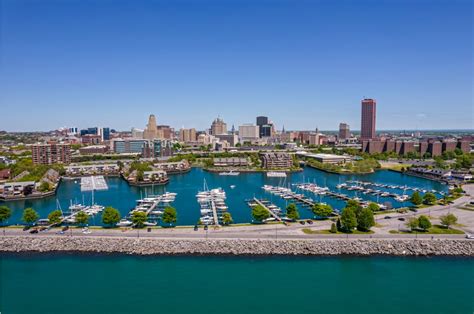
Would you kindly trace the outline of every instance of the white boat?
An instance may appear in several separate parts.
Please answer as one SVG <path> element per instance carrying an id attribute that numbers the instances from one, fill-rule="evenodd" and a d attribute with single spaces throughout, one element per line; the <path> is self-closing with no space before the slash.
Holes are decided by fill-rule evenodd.
<path id="1" fill-rule="evenodd" d="M 119 227 L 125 227 L 130 226 L 134 223 L 126 219 L 122 219 L 115 225 Z"/>
<path id="2" fill-rule="evenodd" d="M 222 176 L 236 176 L 240 174 L 240 172 L 235 172 L 231 170 L 232 171 L 226 172 L 220 172 L 219 175 Z"/>
<path id="3" fill-rule="evenodd" d="M 156 226 L 157 224 L 157 222 L 144 222 L 143 225 L 148 226 Z"/>
<path id="4" fill-rule="evenodd" d="M 282 178 L 283 177 L 287 177 L 286 173 L 284 172 L 267 172 L 267 177 L 278 177 Z"/>
<path id="5" fill-rule="evenodd" d="M 237 186 L 234 185 L 230 185 L 230 188 L 233 189 Z"/>

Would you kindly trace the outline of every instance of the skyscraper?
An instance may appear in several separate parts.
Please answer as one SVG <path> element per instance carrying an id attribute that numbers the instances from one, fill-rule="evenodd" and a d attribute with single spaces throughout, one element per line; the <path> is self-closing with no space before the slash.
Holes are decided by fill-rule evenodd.
<path id="1" fill-rule="evenodd" d="M 339 140 L 344 140 L 350 138 L 350 129 L 348 124 L 346 123 L 340 123 L 339 128 Z"/>
<path id="2" fill-rule="evenodd" d="M 152 113 L 149 117 L 148 123 L 143 135 L 144 139 L 148 139 L 152 140 L 156 138 L 158 138 L 158 130 L 155 116 Z"/>
<path id="3" fill-rule="evenodd" d="M 268 117 L 264 116 L 258 116 L 256 119 L 256 123 L 259 127 L 260 126 L 268 124 Z"/>
<path id="4" fill-rule="evenodd" d="M 374 139 L 376 136 L 376 99 L 363 99 L 361 102 L 361 139 Z"/>

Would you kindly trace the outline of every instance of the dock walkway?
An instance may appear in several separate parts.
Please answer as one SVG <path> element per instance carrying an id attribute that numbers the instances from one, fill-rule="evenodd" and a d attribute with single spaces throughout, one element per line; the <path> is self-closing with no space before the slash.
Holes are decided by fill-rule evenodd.
<path id="1" fill-rule="evenodd" d="M 252 199 L 259 205 L 266 209 L 270 214 L 270 215 L 276 219 L 276 220 L 281 222 L 282 221 L 281 217 L 280 217 L 272 211 L 265 205 L 259 200 L 256 198 Z"/>

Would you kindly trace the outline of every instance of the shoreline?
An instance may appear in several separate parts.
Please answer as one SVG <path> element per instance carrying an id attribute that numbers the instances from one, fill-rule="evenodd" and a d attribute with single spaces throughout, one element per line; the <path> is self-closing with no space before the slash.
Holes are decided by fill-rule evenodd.
<path id="1" fill-rule="evenodd" d="M 0 239 L 0 255 L 7 254 L 42 254 L 49 253 L 86 254 L 117 254 L 147 256 L 179 256 L 183 255 L 228 256 L 449 256 L 474 257 L 474 241 L 470 241 L 454 239 L 438 239 L 434 240 L 418 239 L 402 240 L 374 239 L 304 239 L 290 240 L 250 239 L 165 239 L 161 238 L 85 237 L 39 237 L 35 238 L 22 236 L 5 236 Z"/>

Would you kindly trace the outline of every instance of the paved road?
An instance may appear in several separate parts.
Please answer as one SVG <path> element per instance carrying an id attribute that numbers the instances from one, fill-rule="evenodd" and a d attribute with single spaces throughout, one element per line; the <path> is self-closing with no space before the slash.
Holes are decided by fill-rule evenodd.
<path id="1" fill-rule="evenodd" d="M 207 232 L 201 227 L 197 232 L 191 228 L 166 228 L 152 229 L 151 233 L 145 230 L 121 229 L 91 229 L 92 234 L 83 234 L 80 229 L 71 229 L 64 234 L 56 234 L 60 229 L 54 229 L 36 234 L 31 234 L 18 228 L 4 228 L 5 236 L 21 236 L 36 237 L 49 236 L 66 237 L 70 236 L 79 237 L 133 237 L 187 239 L 201 239 L 205 238 L 216 239 L 339 239 L 412 239 L 416 238 L 433 239 L 450 238 L 465 239 L 465 235 L 456 235 L 406 234 L 390 234 L 389 230 L 397 230 L 406 223 L 397 219 L 401 217 L 406 218 L 422 214 L 430 215 L 434 223 L 439 223 L 438 219 L 440 215 L 452 212 L 458 217 L 458 223 L 463 225 L 455 227 L 469 233 L 474 233 L 474 211 L 462 210 L 457 207 L 474 200 L 474 184 L 464 186 L 466 195 L 454 201 L 453 205 L 447 206 L 438 205 L 428 208 L 421 209 L 416 213 L 389 213 L 390 219 L 384 219 L 384 215 L 377 215 L 376 220 L 379 226 L 373 228 L 374 234 L 368 235 L 352 234 L 348 235 L 334 234 L 305 234 L 301 229 L 308 228 L 315 230 L 328 230 L 332 222 L 328 220 L 315 222 L 311 225 L 294 223 L 287 226 L 280 224 L 252 225 L 215 228 L 211 226 Z"/>

